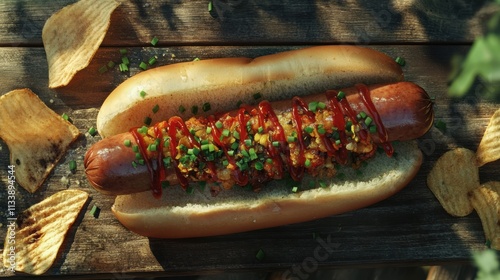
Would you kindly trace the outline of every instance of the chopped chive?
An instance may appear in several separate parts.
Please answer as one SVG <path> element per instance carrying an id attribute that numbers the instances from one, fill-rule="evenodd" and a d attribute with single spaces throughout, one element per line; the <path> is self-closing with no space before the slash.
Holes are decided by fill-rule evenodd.
<path id="1" fill-rule="evenodd" d="M 199 147 L 204 151 L 205 151 L 209 150 L 209 144 L 203 144 Z"/>
<path id="2" fill-rule="evenodd" d="M 294 193 L 296 193 L 298 190 L 298 186 L 294 186 L 291 191 Z"/>
<path id="3" fill-rule="evenodd" d="M 139 159 L 138 162 L 140 165 L 144 165 L 145 163 L 144 159 Z"/>
<path id="4" fill-rule="evenodd" d="M 125 56 L 121 58 L 122 63 L 128 66 L 129 64 L 130 66 L 130 62 L 128 58 L 128 57 Z"/>
<path id="5" fill-rule="evenodd" d="M 133 152 L 137 153 L 138 151 L 139 153 L 139 147 L 136 145 L 135 144 L 132 148 Z"/>
<path id="6" fill-rule="evenodd" d="M 184 106 L 182 105 L 180 105 L 178 109 L 180 113 L 184 113 L 186 110 Z"/>
<path id="7" fill-rule="evenodd" d="M 213 144 L 209 144 L 209 150 L 210 152 L 214 152 L 216 149 L 215 145 Z"/>
<path id="8" fill-rule="evenodd" d="M 446 133 L 447 127 L 446 123 L 444 121 L 440 120 L 436 120 L 434 123 L 434 127 L 435 127 L 441 131 L 442 133 Z"/>
<path id="9" fill-rule="evenodd" d="M 179 146 L 179 150 L 184 151 L 182 152 L 187 152 L 188 150 L 188 149 L 185 145 L 181 144 Z"/>
<path id="10" fill-rule="evenodd" d="M 129 139 L 125 139 L 123 144 L 125 145 L 123 146 L 130 147 L 131 147 L 131 140 Z"/>
<path id="11" fill-rule="evenodd" d="M 143 98 L 148 94 L 143 90 L 140 91 L 140 96 Z"/>
<path id="12" fill-rule="evenodd" d="M 279 147 L 280 144 L 279 141 L 273 141 L 272 144 L 273 147 Z"/>
<path id="13" fill-rule="evenodd" d="M 159 110 L 159 105 L 157 104 L 152 108 L 152 112 L 156 114 Z"/>
<path id="14" fill-rule="evenodd" d="M 120 49 L 120 54 L 124 55 L 127 54 L 127 49 Z"/>
<path id="15" fill-rule="evenodd" d="M 221 121 L 217 121 L 215 124 L 216 128 L 221 129 L 223 127 L 223 123 Z"/>
<path id="16" fill-rule="evenodd" d="M 107 64 L 107 67 L 111 69 L 112 68 L 115 66 L 115 62 L 111 61 L 110 60 Z"/>
<path id="17" fill-rule="evenodd" d="M 325 128 L 321 125 L 320 124 L 317 128 L 317 130 L 320 135 L 324 135 L 326 132 Z"/>
<path id="18" fill-rule="evenodd" d="M 267 158 L 266 161 L 266 163 L 271 164 L 273 163 L 273 159 L 269 158 Z"/>
<path id="19" fill-rule="evenodd" d="M 186 193 L 191 194 L 195 193 L 194 192 L 194 187 L 190 186 L 189 185 L 186 189 Z"/>
<path id="20" fill-rule="evenodd" d="M 240 139 L 240 135 L 238 131 L 235 131 L 234 130 L 233 135 L 234 138 L 239 140 Z"/>
<path id="21" fill-rule="evenodd" d="M 252 145 L 252 140 L 250 139 L 245 139 L 244 142 L 247 147 L 253 146 Z"/>
<path id="22" fill-rule="evenodd" d="M 365 112 L 363 111 L 362 111 L 358 113 L 357 118 L 360 119 L 365 119 L 367 116 Z"/>
<path id="23" fill-rule="evenodd" d="M 97 132 L 96 128 L 92 126 L 92 128 L 91 126 L 88 130 L 89 135 L 94 136 L 98 133 Z"/>
<path id="24" fill-rule="evenodd" d="M 314 130 L 315 129 L 309 126 L 308 126 L 304 128 L 304 130 L 306 133 L 311 134 Z"/>
<path id="25" fill-rule="evenodd" d="M 263 170 L 264 168 L 264 166 L 262 162 L 258 161 L 256 162 L 255 163 L 254 168 L 257 170 Z"/>
<path id="26" fill-rule="evenodd" d="M 309 112 L 310 111 L 315 112 L 317 111 L 318 103 L 319 102 L 310 102 L 308 105 Z"/>
<path id="27" fill-rule="evenodd" d="M 366 117 L 365 122 L 366 125 L 369 126 L 371 125 L 369 124 L 371 124 L 373 120 L 369 117 Z"/>
<path id="28" fill-rule="evenodd" d="M 141 68 L 143 70 L 147 70 L 148 66 L 145 62 L 141 61 L 141 64 L 140 62 L 139 68 Z"/>
<path id="29" fill-rule="evenodd" d="M 148 60 L 148 64 L 150 65 L 154 65 L 157 61 L 156 57 L 152 57 Z"/>
<path id="30" fill-rule="evenodd" d="M 341 140 L 339 139 L 338 138 L 335 142 L 335 143 L 338 147 L 341 143 Z"/>
<path id="31" fill-rule="evenodd" d="M 142 134 L 147 134 L 148 130 L 148 127 L 144 126 L 141 126 L 143 127 L 137 129 L 137 133 L 138 132 Z"/>
<path id="32" fill-rule="evenodd" d="M 264 129 L 261 125 L 258 129 L 258 133 L 261 134 L 264 132 Z"/>
<path id="33" fill-rule="evenodd" d="M 243 103 L 244 102 L 240 100 L 236 103 L 236 107 L 239 108 L 240 108 L 240 107 Z"/>
<path id="34" fill-rule="evenodd" d="M 66 113 L 63 113 L 61 116 L 64 120 L 69 121 L 70 118 L 69 117 Z"/>
<path id="35" fill-rule="evenodd" d="M 253 98 L 256 100 L 258 100 L 258 99 L 262 98 L 262 94 L 260 92 L 256 92 L 258 93 L 253 94 Z"/>
<path id="36" fill-rule="evenodd" d="M 226 152 L 228 153 L 227 154 L 230 156 L 234 156 L 235 151 L 234 150 L 230 150 Z"/>
<path id="37" fill-rule="evenodd" d="M 304 165 L 307 169 L 308 168 L 311 166 L 311 162 L 310 159 L 306 159 Z"/>
<path id="38" fill-rule="evenodd" d="M 205 113 L 206 112 L 210 110 L 211 108 L 211 104 L 207 102 L 203 104 L 202 109 Z"/>
<path id="39" fill-rule="evenodd" d="M 89 213 L 95 218 L 97 219 L 99 216 L 100 212 L 100 208 L 95 205 L 94 204 Z"/>
<path id="40" fill-rule="evenodd" d="M 153 144 L 149 144 L 147 148 L 147 150 L 152 152 L 157 151 L 157 145 L 152 143 Z"/>
<path id="41" fill-rule="evenodd" d="M 165 167 L 170 167 L 171 163 L 171 157 L 166 157 L 164 158 L 163 159 L 163 163 Z"/>
<path id="42" fill-rule="evenodd" d="M 127 65 L 123 63 L 120 63 L 119 65 L 119 69 L 121 72 L 125 72 L 129 71 L 129 69 Z"/>
<path id="43" fill-rule="evenodd" d="M 135 155 L 136 160 L 138 160 L 142 159 L 142 154 L 140 152 L 136 152 Z"/>
<path id="44" fill-rule="evenodd" d="M 225 137 L 227 137 L 231 134 L 230 133 L 229 129 L 225 129 L 222 131 L 222 135 Z"/>
<path id="45" fill-rule="evenodd" d="M 293 136 L 288 136 L 287 138 L 287 142 L 290 143 L 292 143 L 296 141 L 297 139 L 297 137 Z"/>
<path id="46" fill-rule="evenodd" d="M 352 121 L 348 121 L 347 120 L 345 129 L 349 131 L 351 130 L 352 125 Z"/>
<path id="47" fill-rule="evenodd" d="M 325 109 L 326 108 L 326 104 L 323 102 L 318 102 L 317 107 L 320 109 Z"/>
<path id="48" fill-rule="evenodd" d="M 108 69 L 106 65 L 104 65 L 100 67 L 98 71 L 101 75 L 102 74 L 108 71 Z"/>
<path id="49" fill-rule="evenodd" d="M 319 183 L 320 187 L 325 188 L 327 187 L 327 184 L 323 181 L 319 181 Z"/>
<path id="50" fill-rule="evenodd" d="M 374 124 L 370 126 L 369 129 L 370 133 L 374 134 L 375 133 L 377 132 L 377 128 L 375 124 Z"/>
<path id="51" fill-rule="evenodd" d="M 223 166 L 227 167 L 229 165 L 229 161 L 227 160 L 223 160 L 222 165 L 223 163 Z"/>
<path id="52" fill-rule="evenodd" d="M 396 62 L 397 63 L 401 66 L 405 66 L 406 63 L 404 58 L 402 57 L 397 56 L 395 60 Z"/>
<path id="53" fill-rule="evenodd" d="M 170 145 L 170 139 L 165 139 L 164 142 L 164 147 L 169 147 Z"/>
<path id="54" fill-rule="evenodd" d="M 147 124 L 145 125 L 150 126 L 152 121 L 152 119 L 151 118 L 147 116 L 147 117 L 144 118 L 144 124 Z"/>
<path id="55" fill-rule="evenodd" d="M 258 158 L 258 156 L 254 148 L 250 148 L 249 151 L 249 155 L 251 160 L 254 160 Z"/>
<path id="56" fill-rule="evenodd" d="M 133 162 L 131 163 L 134 168 L 137 168 L 137 163 L 135 161 L 131 161 Z"/>
<path id="57" fill-rule="evenodd" d="M 239 146 L 240 145 L 236 142 L 235 141 L 232 145 L 231 143 L 231 149 L 233 150 L 237 150 Z"/>
<path id="58" fill-rule="evenodd" d="M 198 112 L 198 106 L 194 105 L 195 106 L 192 106 L 191 110 L 192 114 L 196 115 Z"/>
<path id="59" fill-rule="evenodd" d="M 212 131 L 212 127 L 208 126 L 207 125 L 206 132 L 208 134 L 210 134 Z"/>
<path id="60" fill-rule="evenodd" d="M 345 93 L 343 91 L 339 91 L 337 94 L 337 98 L 339 101 L 343 99 L 344 97 L 345 99 Z"/>
<path id="61" fill-rule="evenodd" d="M 246 158 L 249 158 L 250 156 L 248 152 L 249 151 L 243 150 L 241 150 L 241 154 Z"/>
<path id="62" fill-rule="evenodd" d="M 198 57 L 196 57 L 192 60 L 195 61 L 199 61 L 202 60 Z"/>
<path id="63" fill-rule="evenodd" d="M 151 45 L 156 46 L 157 42 L 158 44 L 159 39 L 155 36 L 151 41 Z"/>
<path id="64" fill-rule="evenodd" d="M 77 167 L 76 161 L 75 160 L 71 160 L 69 163 L 69 170 L 71 171 L 75 171 Z"/>

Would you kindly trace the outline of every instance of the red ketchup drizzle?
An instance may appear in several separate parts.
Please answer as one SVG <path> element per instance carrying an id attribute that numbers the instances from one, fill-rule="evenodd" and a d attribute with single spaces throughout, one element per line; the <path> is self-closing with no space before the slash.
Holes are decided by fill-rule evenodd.
<path id="1" fill-rule="evenodd" d="M 357 84 L 356 87 L 360 96 L 365 104 L 367 109 L 373 120 L 376 125 L 377 130 L 379 138 L 381 142 L 381 146 L 383 147 L 385 151 L 388 156 L 393 156 L 394 150 L 390 142 L 388 142 L 389 137 L 387 131 L 383 125 L 380 116 L 373 103 L 370 96 L 370 90 L 366 85 L 362 84 Z"/>
<path id="2" fill-rule="evenodd" d="M 147 160 L 147 156 L 146 150 L 147 148 L 143 138 L 137 130 L 139 128 L 134 128 L 130 130 L 130 132 L 136 141 L 138 145 L 139 150 L 144 159 L 146 165 L 148 169 L 150 176 L 152 193 L 155 198 L 160 198 L 162 193 L 161 186 L 161 180 L 159 170 L 161 165 L 157 165 L 155 170 L 153 167 L 151 161 Z M 160 151 L 159 154 L 163 154 Z"/>
<path id="3" fill-rule="evenodd" d="M 260 101 L 257 110 L 259 126 L 266 129 L 265 120 L 270 121 L 271 125 L 267 126 L 267 132 L 273 132 L 267 148 L 267 153 L 273 162 L 278 178 L 283 178 L 283 161 L 281 154 L 286 154 L 289 172 L 293 179 L 298 181 L 302 179 L 304 173 L 305 151 L 305 145 L 303 137 L 302 116 L 308 117 L 311 122 L 315 122 L 315 113 L 310 111 L 304 101 L 298 97 L 293 97 L 292 102 L 292 120 L 296 129 L 299 148 L 298 162 L 297 167 L 293 165 L 290 158 L 290 151 L 285 136 L 284 129 L 280 122 L 269 101 Z M 345 97 L 337 98 L 338 91 L 326 91 L 326 97 L 333 113 L 333 123 L 339 135 L 340 144 L 335 143 L 323 133 L 319 136 L 326 149 L 329 156 L 334 156 L 338 163 L 343 164 L 347 162 L 347 150 L 345 146 L 348 142 L 345 130 L 346 124 L 344 114 L 350 119 L 353 125 L 359 125 L 356 114 Z M 165 128 L 170 138 L 170 155 L 174 163 L 174 169 L 180 185 L 185 189 L 189 183 L 188 179 L 184 177 L 178 167 L 180 161 L 176 160 L 178 143 L 176 135 L 179 131 L 188 138 L 191 147 L 201 148 L 201 146 L 191 134 L 183 120 L 178 116 L 169 118 L 168 122 L 161 122 L 154 127 L 155 138 L 162 140 L 162 128 Z M 388 156 L 393 154 L 393 147 L 388 141 L 388 134 L 370 97 L 370 89 L 365 85 L 359 83 L 356 87 L 363 101 L 377 128 L 378 135 Z M 149 160 L 145 160 L 149 172 L 152 184 L 152 191 L 155 198 L 161 197 L 161 181 L 166 178 L 165 169 L 163 165 L 163 154 L 159 146 L 154 167 Z M 222 132 L 216 127 L 215 116 L 210 116 L 208 120 L 213 140 L 223 151 L 229 163 L 236 166 L 235 158 L 229 155 L 227 147 L 221 140 Z M 239 124 L 240 139 L 247 139 L 246 125 L 250 114 L 255 114 L 252 109 L 243 107 L 239 110 L 236 118 Z M 130 131 L 138 144 L 139 150 L 145 159 L 147 154 L 144 139 L 135 128 Z M 243 186 L 247 184 L 249 180 L 248 176 L 236 167 L 233 175 L 238 185 Z M 205 162 L 210 171 L 212 176 L 216 176 L 215 162 Z M 362 140 L 366 140 L 368 136 L 368 130 L 358 130 L 358 135 Z M 274 141 L 280 142 L 277 148 L 273 145 Z M 198 159 L 203 160 L 200 152 Z"/>

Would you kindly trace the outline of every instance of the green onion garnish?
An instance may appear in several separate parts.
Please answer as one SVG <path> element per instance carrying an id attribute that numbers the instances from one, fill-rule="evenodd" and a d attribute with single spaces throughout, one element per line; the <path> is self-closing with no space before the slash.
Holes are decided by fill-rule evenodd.
<path id="1" fill-rule="evenodd" d="M 159 105 L 157 104 L 152 108 L 152 112 L 156 114 L 159 110 Z"/>
<path id="2" fill-rule="evenodd" d="M 345 99 L 345 93 L 343 91 L 339 91 L 337 94 L 337 98 L 339 101 L 343 99 L 344 97 Z"/>
<path id="3" fill-rule="evenodd" d="M 351 131 L 352 123 L 351 121 L 347 121 L 346 124 L 346 128 L 345 129 L 349 131 Z"/>
<path id="4" fill-rule="evenodd" d="M 372 123 L 373 119 L 372 121 L 371 117 L 366 117 L 365 122 L 365 124 L 368 126 Z"/>
<path id="5" fill-rule="evenodd" d="M 370 133 L 372 133 L 372 134 L 377 132 L 377 128 L 375 124 L 374 124 L 370 126 L 369 129 Z"/>
<path id="6" fill-rule="evenodd" d="M 210 134 L 212 131 L 212 127 L 208 126 L 207 125 L 206 132 L 208 134 Z"/>
<path id="7" fill-rule="evenodd" d="M 178 109 L 180 113 L 184 113 L 186 110 L 184 106 L 182 105 L 180 105 Z"/>
<path id="8" fill-rule="evenodd" d="M 127 49 L 120 49 L 120 54 L 124 55 L 125 54 L 127 53 Z"/>
<path id="9" fill-rule="evenodd" d="M 192 114 L 196 115 L 198 112 L 198 106 L 194 105 L 195 106 L 192 106 L 191 110 Z"/>
<path id="10" fill-rule="evenodd" d="M 150 65 L 154 65 L 155 64 L 157 60 L 156 57 L 152 57 L 148 60 L 148 64 Z"/>
<path id="11" fill-rule="evenodd" d="M 236 104 L 237 108 L 239 108 L 243 103 L 243 101 L 239 100 Z"/>
<path id="12" fill-rule="evenodd" d="M 231 145 L 231 149 L 233 150 L 237 150 L 239 146 L 240 145 L 236 142 L 233 142 Z"/>
<path id="13" fill-rule="evenodd" d="M 137 153 L 138 151 L 139 153 L 139 147 L 136 145 L 135 144 L 132 148 L 133 152 Z"/>
<path id="14" fill-rule="evenodd" d="M 143 70 L 147 70 L 148 66 L 145 62 L 141 61 L 141 64 L 140 62 L 139 68 L 141 68 Z"/>
<path id="15" fill-rule="evenodd" d="M 357 118 L 360 119 L 365 119 L 367 116 L 365 112 L 364 111 L 360 111 L 362 112 L 358 113 Z"/>
<path id="16" fill-rule="evenodd" d="M 317 128 L 317 130 L 320 135 L 324 135 L 326 132 L 325 128 L 321 125 L 320 124 Z"/>
<path id="17" fill-rule="evenodd" d="M 317 111 L 318 103 L 319 102 L 310 102 L 308 105 L 309 112 L 310 111 L 315 112 Z"/>
<path id="18" fill-rule="evenodd" d="M 227 154 L 230 156 L 234 156 L 235 151 L 234 150 L 230 150 L 226 152 L 228 153 Z"/>
<path id="19" fill-rule="evenodd" d="M 143 98 L 148 94 L 143 90 L 140 91 L 140 96 Z"/>
<path id="20" fill-rule="evenodd" d="M 186 193 L 191 194 L 195 193 L 194 192 L 194 187 L 192 186 L 188 186 L 186 189 Z"/>
<path id="21" fill-rule="evenodd" d="M 71 171 L 75 171 L 77 167 L 76 161 L 75 160 L 71 160 L 69 163 L 69 170 Z"/>
<path id="22" fill-rule="evenodd" d="M 123 64 L 128 65 L 126 66 L 130 65 L 130 61 L 129 61 L 128 57 L 124 56 L 121 60 Z"/>
<path id="23" fill-rule="evenodd" d="M 210 103 L 207 102 L 203 104 L 202 109 L 205 113 L 206 112 L 210 110 L 211 108 L 211 107 Z"/>
<path id="24" fill-rule="evenodd" d="M 326 104 L 323 102 L 318 102 L 317 107 L 320 109 L 325 109 L 326 108 Z"/>
<path id="25" fill-rule="evenodd" d="M 294 193 L 296 193 L 298 190 L 298 186 L 294 186 L 291 191 Z"/>
<path id="26" fill-rule="evenodd" d="M 308 126 L 304 128 L 304 130 L 306 133 L 311 134 L 314 130 L 315 129 L 309 126 Z"/>
<path id="27" fill-rule="evenodd" d="M 144 124 L 147 124 L 145 125 L 150 126 L 152 121 L 152 119 L 151 118 L 147 116 L 147 117 L 144 118 Z"/>
<path id="28" fill-rule="evenodd" d="M 252 144 L 252 140 L 250 139 L 245 139 L 244 142 L 247 147 L 250 147 Z"/>
<path id="29" fill-rule="evenodd" d="M 149 144 L 147 148 L 147 150 L 152 152 L 157 151 L 157 145 L 152 143 L 153 144 Z"/>
<path id="30" fill-rule="evenodd" d="M 222 135 L 225 137 L 227 137 L 231 134 L 230 133 L 229 129 L 225 129 L 222 131 Z"/>
<path id="31" fill-rule="evenodd" d="M 131 163 L 134 168 L 137 168 L 137 163 L 135 161 L 131 161 L 133 162 Z"/>
<path id="32" fill-rule="evenodd" d="M 122 72 L 127 72 L 129 69 L 127 65 L 123 63 L 120 63 L 119 66 L 119 70 Z"/>
<path id="33" fill-rule="evenodd" d="M 240 135 L 238 131 L 235 131 L 234 130 L 233 135 L 234 138 L 239 140 L 240 139 Z"/>
<path id="34" fill-rule="evenodd" d="M 304 165 L 307 169 L 308 168 L 311 166 L 311 162 L 310 159 L 306 159 Z"/>
<path id="35" fill-rule="evenodd" d="M 396 62 L 397 63 L 401 66 L 405 66 L 406 63 L 404 58 L 402 57 L 397 56 L 395 60 Z"/>
<path id="36" fill-rule="evenodd" d="M 94 136 L 97 134 L 97 131 L 95 127 L 90 127 L 88 130 L 89 135 Z"/>
<path id="37" fill-rule="evenodd" d="M 151 45 L 156 46 L 157 42 L 158 44 L 159 39 L 155 36 L 151 41 Z"/>
<path id="38" fill-rule="evenodd" d="M 144 126 L 141 126 L 143 127 L 137 129 L 137 133 L 138 132 L 142 134 L 147 134 L 148 130 L 148 127 Z"/>
<path id="39" fill-rule="evenodd" d="M 106 65 L 104 65 L 100 67 L 98 71 L 101 75 L 102 74 L 106 72 L 107 72 L 108 69 Z"/>
<path id="40" fill-rule="evenodd" d="M 125 145 L 123 146 L 130 147 L 131 147 L 131 140 L 129 139 L 125 139 L 123 144 Z"/>
<path id="41" fill-rule="evenodd" d="M 136 152 L 135 155 L 136 160 L 138 160 L 142 159 L 142 154 L 140 152 Z"/>
<path id="42" fill-rule="evenodd" d="M 288 136 L 287 138 L 287 142 L 290 143 L 292 143 L 296 141 L 297 139 L 297 137 L 293 136 Z"/>
<path id="43" fill-rule="evenodd" d="M 164 159 L 163 157 L 163 162 L 165 166 L 166 167 L 170 167 L 171 163 L 171 157 L 165 157 Z"/>
<path id="44" fill-rule="evenodd" d="M 216 128 L 221 129 L 223 127 L 223 123 L 221 121 L 217 121 L 215 124 Z"/>
<path id="45" fill-rule="evenodd" d="M 100 212 L 100 208 L 95 205 L 94 204 L 89 213 L 95 218 L 97 219 L 99 216 Z"/>
<path id="46" fill-rule="evenodd" d="M 279 141 L 273 141 L 272 144 L 273 147 L 279 147 L 280 144 Z"/>
<path id="47" fill-rule="evenodd" d="M 107 64 L 107 67 L 111 69 L 112 68 L 115 66 L 115 62 L 111 61 L 110 60 Z"/>
<path id="48" fill-rule="evenodd" d="M 338 147 L 341 143 L 341 140 L 339 139 L 338 138 L 335 142 L 335 143 Z"/>
<path id="49" fill-rule="evenodd" d="M 263 170 L 264 168 L 264 164 L 262 162 L 258 161 L 256 161 L 254 166 L 256 170 Z"/>
<path id="50" fill-rule="evenodd" d="M 258 133 L 261 134 L 264 132 L 264 129 L 261 125 L 258 129 Z"/>
<path id="51" fill-rule="evenodd" d="M 260 92 L 256 92 L 258 93 L 253 94 L 253 98 L 256 100 L 258 100 L 258 99 L 262 98 L 262 94 Z"/>
<path id="52" fill-rule="evenodd" d="M 249 155 L 251 160 L 254 160 L 258 158 L 258 156 L 254 148 L 250 148 L 249 151 Z"/>

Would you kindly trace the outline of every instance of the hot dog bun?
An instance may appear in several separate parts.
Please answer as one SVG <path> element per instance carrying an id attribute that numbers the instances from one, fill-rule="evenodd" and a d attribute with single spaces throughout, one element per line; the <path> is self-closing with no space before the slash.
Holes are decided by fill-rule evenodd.
<path id="1" fill-rule="evenodd" d="M 145 118 L 149 115 L 154 123 L 179 114 L 179 106 L 184 105 L 187 110 L 181 116 L 185 118 L 192 116 L 190 108 L 194 105 L 199 106 L 199 113 L 203 113 L 201 106 L 206 102 L 210 102 L 211 108 L 206 114 L 234 109 L 239 101 L 252 104 L 254 94 L 259 93 L 266 99 L 270 101 L 289 98 L 296 96 L 323 92 L 329 89 L 350 86 L 356 83 L 370 84 L 403 81 L 403 73 L 401 67 L 390 57 L 372 49 L 355 46 L 318 46 L 259 57 L 254 59 L 246 58 L 230 58 L 203 60 L 175 64 L 154 68 L 136 75 L 119 85 L 107 98 L 100 109 L 97 119 L 97 128 L 102 137 L 106 137 L 127 131 L 132 127 L 142 126 Z M 160 110 L 154 114 L 150 111 L 159 103 Z M 141 96 L 141 92 L 145 92 L 145 96 Z"/>
<path id="2" fill-rule="evenodd" d="M 422 161 L 422 154 L 415 141 L 394 143 L 396 155 L 390 158 L 383 154 L 379 154 L 358 171 L 345 166 L 338 171 L 345 175 L 328 179 L 305 178 L 297 193 L 291 192 L 292 186 L 299 186 L 296 182 L 275 181 L 268 184 L 258 193 L 236 187 L 230 190 L 219 193 L 217 197 L 211 197 L 207 186 L 203 192 L 196 185 L 193 194 L 188 194 L 178 186 L 165 189 L 161 200 L 153 198 L 150 191 L 129 195 L 117 196 L 112 211 L 120 222 L 130 230 L 144 236 L 160 238 L 180 238 L 219 235 L 303 222 L 362 208 L 382 200 L 396 193 L 409 183 L 418 171 Z M 320 183 L 327 186 L 310 189 L 309 182 L 315 182 L 316 187 Z"/>

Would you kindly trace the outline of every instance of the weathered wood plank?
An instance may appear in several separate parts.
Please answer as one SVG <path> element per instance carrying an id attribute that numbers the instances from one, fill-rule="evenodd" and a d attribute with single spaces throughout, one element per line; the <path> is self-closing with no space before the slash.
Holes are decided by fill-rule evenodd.
<path id="1" fill-rule="evenodd" d="M 214 0 L 214 14 L 218 18 L 213 18 L 207 8 L 208 0 L 186 1 L 138 1 L 123 1 L 122 5 L 115 11 L 109 31 L 103 45 L 108 46 L 147 45 L 155 35 L 159 38 L 162 45 L 172 45 L 287 44 L 361 43 L 365 44 L 390 43 L 413 43 L 470 42 L 484 31 L 484 22 L 494 10 L 488 1 L 438 1 L 434 0 L 404 1 L 293 1 L 289 0 L 273 1 L 241 0 L 230 1 Z M 0 2 L 0 46 L 41 45 L 41 31 L 46 20 L 51 14 L 75 0 L 33 1 L 5 0 Z"/>
<path id="2" fill-rule="evenodd" d="M 307 274 L 324 267 L 369 266 L 393 264 L 402 265 L 430 264 L 469 261 L 471 251 L 485 248 L 481 224 L 476 214 L 461 218 L 454 218 L 445 213 L 426 185 L 425 179 L 434 161 L 446 150 L 457 145 L 473 149 L 477 147 L 489 117 L 499 105 L 487 102 L 474 95 L 462 101 L 452 101 L 446 95 L 446 81 L 449 71 L 449 60 L 453 54 L 467 52 L 468 46 L 385 45 L 372 47 L 394 56 L 404 56 L 407 62 L 405 69 L 407 79 L 418 83 L 436 97 L 436 117 L 449 125 L 445 134 L 434 128 L 420 142 L 425 155 L 425 161 L 420 172 L 407 188 L 392 198 L 367 208 L 345 214 L 305 223 L 225 236 L 179 240 L 163 240 L 143 238 L 127 231 L 115 220 L 109 209 L 113 202 L 112 198 L 98 193 L 91 188 L 84 177 L 82 160 L 86 149 L 100 138 L 85 133 L 88 128 L 94 125 L 98 107 L 110 91 L 121 82 L 138 71 L 139 61 L 158 54 L 158 65 L 188 60 L 241 55 L 252 57 L 298 47 L 294 46 L 183 46 L 164 48 L 128 48 L 133 67 L 130 74 L 124 74 L 115 69 L 102 74 L 97 70 L 109 61 L 119 59 L 119 48 L 101 48 L 87 70 L 83 70 L 68 87 L 56 90 L 47 89 L 47 71 L 43 48 L 0 48 L 1 95 L 15 88 L 29 87 L 58 113 L 67 112 L 83 135 L 72 147 L 39 192 L 31 195 L 18 188 L 16 207 L 19 211 L 55 192 L 67 188 L 80 188 L 91 193 L 91 201 L 64 244 L 63 251 L 49 274 L 78 275 L 105 275 L 113 277 L 121 277 L 129 275 L 156 276 L 258 269 L 262 270 L 279 269 L 291 275 Z M 9 154 L 5 144 L 0 141 L 0 188 L 6 188 L 6 176 Z M 499 164 L 491 164 L 481 169 L 482 181 L 498 179 Z M 92 217 L 88 212 L 94 204 L 102 209 L 99 219 Z M 71 175 L 66 165 L 72 159 L 77 161 L 77 172 Z M 261 262 L 254 256 L 260 248 L 266 252 L 266 258 Z M 6 203 L 6 193 L 0 193 L 0 203 Z M 5 212 L 0 212 L 0 221 L 5 221 Z M 0 240 L 4 240 L 5 232 L 0 230 Z M 319 239 L 313 239 L 313 233 L 319 234 Z"/>

